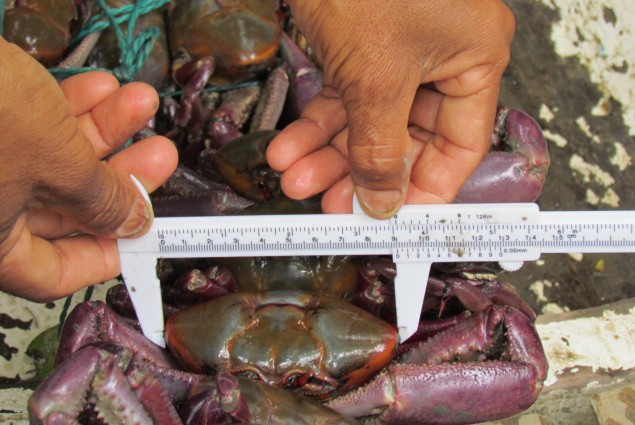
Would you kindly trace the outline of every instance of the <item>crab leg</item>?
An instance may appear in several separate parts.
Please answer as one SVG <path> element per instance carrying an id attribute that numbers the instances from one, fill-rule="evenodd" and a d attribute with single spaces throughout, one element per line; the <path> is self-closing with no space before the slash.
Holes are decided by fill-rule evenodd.
<path id="1" fill-rule="evenodd" d="M 253 119 L 250 125 L 250 132 L 255 132 L 265 130 L 274 130 L 282 113 L 289 86 L 289 78 L 282 65 L 274 69 L 269 76 L 263 90 L 255 110 Z"/>
<path id="2" fill-rule="evenodd" d="M 357 420 L 343 416 L 325 407 L 321 404 L 309 398 L 254 380 L 222 372 L 214 379 L 209 378 L 199 381 L 192 389 L 190 393 L 192 403 L 188 402 L 184 407 L 184 422 L 188 424 L 193 423 L 226 423 L 220 421 L 226 415 L 241 423 L 312 425 L 351 425 L 360 424 Z"/>
<path id="3" fill-rule="evenodd" d="M 322 73 L 291 39 L 289 36 L 283 33 L 280 40 L 280 48 L 282 56 L 287 66 L 290 78 L 289 93 L 283 114 L 285 122 L 288 123 L 300 117 L 302 111 L 308 102 L 322 89 L 323 83 L 323 77 Z"/>
<path id="4" fill-rule="evenodd" d="M 155 197 L 153 201 L 153 206 L 156 217 L 208 216 L 223 215 L 230 215 L 239 212 L 253 204 L 253 202 L 239 195 L 232 191 L 220 189 L 213 189 L 184 195 L 172 195 Z"/>

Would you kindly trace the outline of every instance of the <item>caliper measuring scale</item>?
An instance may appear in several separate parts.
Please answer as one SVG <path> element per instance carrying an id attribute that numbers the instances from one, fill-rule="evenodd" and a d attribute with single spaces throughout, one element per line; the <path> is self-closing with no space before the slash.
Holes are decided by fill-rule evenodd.
<path id="1" fill-rule="evenodd" d="M 161 293 L 156 271 L 157 261 L 162 258 L 181 258 L 322 255 L 391 255 L 396 265 L 395 291 L 398 329 L 401 341 L 405 341 L 417 329 L 431 264 L 435 262 L 498 262 L 508 271 L 518 270 L 524 261 L 534 261 L 545 253 L 622 253 L 635 252 L 635 211 L 584 211 L 540 212 L 537 205 L 532 203 L 504 204 L 405 205 L 393 218 L 383 220 L 370 218 L 358 210 L 352 214 L 270 215 L 156 218 L 149 232 L 141 238 L 119 240 L 122 276 L 134 305 L 143 333 L 156 344 L 165 346 Z"/>

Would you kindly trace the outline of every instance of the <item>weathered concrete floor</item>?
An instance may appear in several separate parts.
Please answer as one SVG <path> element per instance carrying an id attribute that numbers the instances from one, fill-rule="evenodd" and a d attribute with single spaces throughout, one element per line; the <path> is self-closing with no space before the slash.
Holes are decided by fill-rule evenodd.
<path id="1" fill-rule="evenodd" d="M 542 210 L 635 209 L 635 172 L 631 159 L 635 149 L 635 120 L 632 115 L 635 102 L 628 102 L 635 93 L 635 30 L 632 23 L 635 16 L 635 5 L 629 1 L 511 0 L 506 2 L 516 15 L 517 31 L 512 50 L 512 59 L 503 83 L 501 103 L 523 109 L 538 119 L 548 136 L 552 164 L 545 188 L 539 202 Z M 540 312 L 544 307 L 569 310 L 588 307 L 635 296 L 635 255 L 586 255 L 582 258 L 563 255 L 550 255 L 543 258 L 544 262 L 528 264 L 519 272 L 508 275 L 509 280 L 515 283 L 525 298 Z"/>
<path id="2" fill-rule="evenodd" d="M 539 120 L 549 140 L 552 165 L 539 204 L 543 210 L 635 209 L 635 173 L 631 158 L 635 151 L 635 125 L 633 96 L 635 92 L 635 6 L 632 2 L 617 0 L 508 0 L 517 20 L 517 33 L 512 50 L 512 59 L 504 80 L 501 100 L 503 104 L 524 109 Z M 524 424 L 572 424 L 583 425 L 635 423 L 635 369 L 630 359 L 635 358 L 635 330 L 633 325 L 635 288 L 635 255 L 614 255 L 545 255 L 541 262 L 526 264 L 521 271 L 506 276 L 538 312 L 558 312 L 605 306 L 583 312 L 586 318 L 571 322 L 559 321 L 573 313 L 541 316 L 539 322 L 551 322 L 548 326 L 538 325 L 553 367 L 558 367 L 558 382 L 550 385 L 528 413 L 496 424 L 501 425 Z M 624 309 L 615 322 L 607 321 L 614 308 L 605 304 L 620 301 Z M 602 355 L 618 360 L 612 366 L 602 367 L 595 363 Z M 600 356 L 591 361 L 582 357 L 595 349 Z M 558 334 L 568 326 L 575 328 L 570 335 Z M 605 334 L 614 336 L 605 340 L 588 340 Z M 586 328 L 587 320 L 596 321 L 594 328 Z M 621 328 L 616 334 L 612 334 L 614 324 Z M 562 367 L 567 363 L 581 367 Z"/>

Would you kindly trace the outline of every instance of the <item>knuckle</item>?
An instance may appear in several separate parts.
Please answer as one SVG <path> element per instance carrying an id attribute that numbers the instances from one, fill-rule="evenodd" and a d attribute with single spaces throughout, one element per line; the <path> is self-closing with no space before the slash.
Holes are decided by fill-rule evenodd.
<path id="1" fill-rule="evenodd" d="M 2 215 L 0 221 L 0 262 L 2 262 L 8 254 L 18 242 L 19 234 L 15 231 L 17 222 L 23 210 L 19 210 L 14 213 L 9 213 L 9 215 Z"/>
<path id="2" fill-rule="evenodd" d="M 55 203 L 72 214 L 77 222 L 78 226 L 84 229 L 90 229 L 90 233 L 101 234 L 111 234 L 126 219 L 127 213 L 125 206 L 129 205 L 132 201 L 123 184 L 114 184 L 118 180 L 107 176 L 108 170 L 102 166 L 96 166 L 79 166 L 68 172 L 61 181 L 65 182 L 50 194 L 56 197 Z"/>
<path id="3" fill-rule="evenodd" d="M 81 220 L 95 232 L 99 234 L 109 234 L 116 230 L 124 221 L 127 216 L 127 211 L 124 207 L 128 205 L 132 202 L 123 186 L 115 184 L 104 184 L 103 177 L 93 177 L 93 184 L 86 186 L 85 211 Z"/>
<path id="4" fill-rule="evenodd" d="M 357 181 L 372 185 L 379 188 L 385 185 L 385 187 L 400 186 L 405 179 L 407 154 L 401 150 L 397 144 L 386 144 L 371 146 L 360 146 L 351 148 L 351 172 Z"/>
<path id="5" fill-rule="evenodd" d="M 501 2 L 500 12 L 498 21 L 500 25 L 501 30 L 505 35 L 507 39 L 511 42 L 515 31 L 515 18 L 513 13 L 509 7 L 505 3 Z"/>

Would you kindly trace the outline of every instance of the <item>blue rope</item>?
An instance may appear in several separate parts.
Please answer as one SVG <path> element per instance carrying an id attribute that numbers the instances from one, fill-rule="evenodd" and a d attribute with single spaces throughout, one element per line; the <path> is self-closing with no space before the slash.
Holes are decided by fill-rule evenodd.
<path id="1" fill-rule="evenodd" d="M 115 27 L 131 19 L 131 16 L 134 12 L 134 20 L 132 27 L 133 29 L 137 18 L 141 15 L 145 14 L 151 11 L 162 7 L 167 4 L 171 0 L 139 0 L 134 4 L 130 4 L 117 8 L 111 8 L 103 1 L 99 1 L 102 12 L 91 17 L 81 29 L 75 38 L 73 44 L 77 44 L 81 40 L 90 33 L 103 30 L 116 23 Z"/>
<path id="2" fill-rule="evenodd" d="M 207 86 L 201 91 L 205 93 L 216 92 L 221 93 L 238 89 L 246 87 L 259 86 L 262 84 L 258 81 L 247 81 L 243 82 L 230 84 L 223 86 Z M 184 94 L 184 90 L 178 90 L 174 91 L 166 91 L 158 94 L 161 97 L 165 97 L 180 96 Z"/>
<path id="3" fill-rule="evenodd" d="M 66 68 L 53 67 L 48 69 L 49 73 L 51 73 L 57 80 L 61 80 L 79 74 L 86 72 L 93 71 L 100 71 L 107 72 L 113 74 L 113 70 L 105 68 L 93 67 Z"/>
<path id="4" fill-rule="evenodd" d="M 0 36 L 2 36 L 3 32 L 4 19 L 6 6 L 6 0 L 0 0 Z"/>

